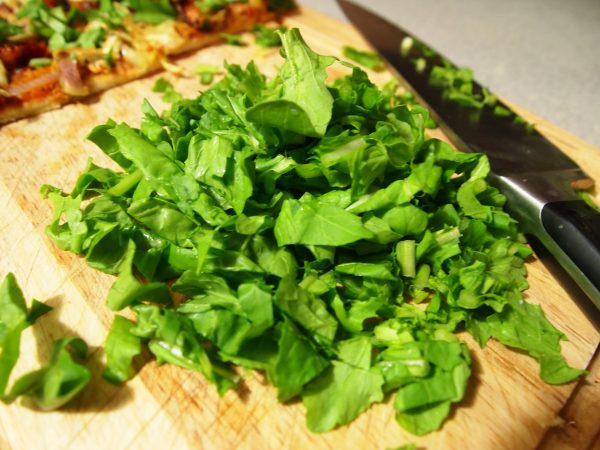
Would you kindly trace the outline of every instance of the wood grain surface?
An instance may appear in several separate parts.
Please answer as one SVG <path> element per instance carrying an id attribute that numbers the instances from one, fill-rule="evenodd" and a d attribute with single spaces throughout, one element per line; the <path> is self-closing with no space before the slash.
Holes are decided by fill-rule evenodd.
<path id="1" fill-rule="evenodd" d="M 198 374 L 180 368 L 147 364 L 133 380 L 123 386 L 111 386 L 99 378 L 103 356 L 101 348 L 113 314 L 103 305 L 112 277 L 89 268 L 81 258 L 56 248 L 44 235 L 44 228 L 51 218 L 51 207 L 39 194 L 40 185 L 47 183 L 69 190 L 90 157 L 99 165 L 110 165 L 107 157 L 84 138 L 93 126 L 111 119 L 139 125 L 141 100 L 146 97 L 159 110 L 162 105 L 159 96 L 150 91 L 159 74 L 117 88 L 83 102 L 30 119 L 10 124 L 0 129 L 0 278 L 10 271 L 16 274 L 28 299 L 33 297 L 49 302 L 55 309 L 25 332 L 15 375 L 36 367 L 47 359 L 52 340 L 77 334 L 92 347 L 91 366 L 95 376 L 91 384 L 64 410 L 45 413 L 33 411 L 20 405 L 0 406 L 0 448 L 5 449 L 156 449 L 304 449 L 315 448 L 355 449 L 387 449 L 413 441 L 420 448 L 443 449 L 532 449 L 537 447 L 577 449 L 592 445 L 598 430 L 599 362 L 588 377 L 577 383 L 560 386 L 545 385 L 538 377 L 538 366 L 532 359 L 492 342 L 482 351 L 468 336 L 462 336 L 472 350 L 474 371 L 467 395 L 441 430 L 419 439 L 402 431 L 395 421 L 391 402 L 374 406 L 350 425 L 325 434 L 311 434 L 305 426 L 303 406 L 298 402 L 280 405 L 262 373 L 247 371 L 243 387 L 220 398 L 212 387 Z M 526 295 L 528 301 L 541 304 L 550 320 L 569 337 L 562 349 L 570 365 L 587 368 L 598 345 L 600 335 L 593 321 L 579 308 L 577 295 L 565 290 L 538 259 L 528 264 L 530 287 Z M 308 44 L 318 52 L 340 56 L 342 44 L 366 49 L 366 45 L 350 26 L 305 9 L 285 20 L 287 26 L 299 27 Z M 281 61 L 277 50 L 261 50 L 251 45 L 242 48 L 220 45 L 180 59 L 180 65 L 193 69 L 198 63 L 222 65 L 223 60 L 244 65 L 252 58 L 270 75 Z M 539 119 L 525 113 L 539 128 L 596 179 L 600 181 L 600 151 Z M 183 94 L 192 95 L 201 88 L 196 79 L 176 79 L 163 73 Z M 390 74 L 372 74 L 378 84 L 389 80 Z M 345 68 L 337 64 L 330 77 L 345 73 Z"/>

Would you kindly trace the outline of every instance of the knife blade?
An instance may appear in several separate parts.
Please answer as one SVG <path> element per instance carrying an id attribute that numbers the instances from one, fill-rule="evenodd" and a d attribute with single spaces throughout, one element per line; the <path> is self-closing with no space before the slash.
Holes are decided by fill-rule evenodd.
<path id="1" fill-rule="evenodd" d="M 364 8 L 347 0 L 338 0 L 339 5 L 347 17 L 405 84 L 429 109 L 441 128 L 456 147 L 461 151 L 486 153 L 492 170 L 491 181 L 507 198 L 507 209 L 519 222 L 524 233 L 535 236 L 548 250 L 600 311 L 600 214 L 577 195 L 576 189 L 593 188 L 594 181 L 573 161 L 502 102 L 496 99 L 490 91 L 473 80 L 469 80 L 475 97 L 482 100 L 483 106 L 473 108 L 449 95 L 449 91 L 433 81 L 432 73 L 443 68 L 457 68 L 449 60 L 395 24 Z"/>

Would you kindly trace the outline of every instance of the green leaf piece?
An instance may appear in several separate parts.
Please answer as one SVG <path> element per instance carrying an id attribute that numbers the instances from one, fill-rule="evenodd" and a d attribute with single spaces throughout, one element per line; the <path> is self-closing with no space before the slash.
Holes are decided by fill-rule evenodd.
<path id="1" fill-rule="evenodd" d="M 0 395 L 5 392 L 9 379 L 11 373 L 19 357 L 20 349 L 20 340 L 22 331 L 29 325 L 25 299 L 13 273 L 8 273 L 0 286 Z"/>
<path id="2" fill-rule="evenodd" d="M 121 266 L 121 269 L 118 277 L 110 289 L 106 301 L 109 308 L 113 310 L 120 310 L 141 300 L 150 300 L 162 303 L 169 302 L 171 298 L 167 286 L 162 282 L 143 283 L 134 275 L 133 261 L 135 253 L 135 244 L 130 240 L 128 247 L 127 254 Z"/>
<path id="3" fill-rule="evenodd" d="M 326 203 L 319 202 L 319 200 L 306 194 L 298 201 L 289 199 L 285 201 L 275 223 L 274 233 L 279 246 L 294 244 L 338 246 L 373 237 L 372 233 L 365 229 L 359 217 L 342 209 Z"/>
<path id="4" fill-rule="evenodd" d="M 42 410 L 54 410 L 64 405 L 80 392 L 89 382 L 91 378 L 91 371 L 81 363 L 87 356 L 87 344 L 79 338 L 65 338 L 54 341 L 51 358 L 49 364 L 35 371 L 25 374 L 15 381 L 10 391 L 4 398 L 4 402 L 12 402 L 18 397 L 23 396 L 32 400 L 36 406 Z"/>
<path id="5" fill-rule="evenodd" d="M 540 362 L 540 377 L 546 382 L 552 384 L 560 384 L 572 381 L 586 372 L 570 367 L 561 355 L 560 342 L 566 337 L 548 321 L 541 308 L 537 305 L 521 302 L 515 299 L 505 306 L 500 312 L 485 316 L 473 316 L 467 323 L 467 328 L 482 346 L 491 337 L 495 338 L 506 346 L 525 351 Z"/>
<path id="6" fill-rule="evenodd" d="M 325 372 L 309 385 L 303 395 L 303 402 L 307 412 L 307 427 L 314 432 L 324 432 L 350 422 L 369 407 L 372 403 L 381 401 L 383 397 L 383 376 L 369 369 L 368 362 L 367 367 L 355 365 L 354 356 L 349 362 L 333 360 L 331 366 Z M 345 343 L 345 352 L 350 354 L 365 355 L 370 356 L 370 346 L 365 338 L 358 338 L 349 343 Z"/>
<path id="7" fill-rule="evenodd" d="M 280 76 L 282 80 L 281 94 L 279 98 L 267 100 L 249 109 L 246 115 L 249 120 L 263 125 L 267 125 L 305 135 L 318 137 L 324 135 L 328 124 L 331 118 L 331 111 L 333 100 L 324 83 L 326 76 L 326 68 L 334 62 L 335 58 L 318 55 L 306 46 L 300 33 L 296 28 L 280 35 L 286 61 L 282 67 Z"/>
<path id="8" fill-rule="evenodd" d="M 272 373 L 272 382 L 278 389 L 278 399 L 285 402 L 301 393 L 305 385 L 321 373 L 329 364 L 328 360 L 318 353 L 314 345 L 287 319 L 280 326 L 280 337 L 278 343 L 278 353 Z"/>
<path id="9" fill-rule="evenodd" d="M 367 51 L 362 51 L 349 46 L 344 46 L 342 49 L 343 55 L 350 60 L 370 69 L 377 71 L 381 71 L 386 67 L 381 57 L 375 53 Z"/>
<path id="10" fill-rule="evenodd" d="M 132 377 L 135 373 L 132 363 L 134 358 L 141 354 L 142 346 L 142 340 L 130 332 L 134 328 L 135 324 L 122 316 L 116 315 L 114 319 L 105 342 L 104 346 L 107 359 L 107 366 L 102 375 L 105 379 L 113 383 L 123 383 Z"/>

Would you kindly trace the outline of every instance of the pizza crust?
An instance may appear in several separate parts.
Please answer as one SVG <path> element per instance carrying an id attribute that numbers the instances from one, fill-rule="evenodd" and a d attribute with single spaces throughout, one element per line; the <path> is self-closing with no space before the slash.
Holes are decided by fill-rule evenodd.
<path id="1" fill-rule="evenodd" d="M 47 96 L 7 102 L 0 104 L 0 124 L 6 123 L 59 108 L 64 105 L 159 71 L 163 69 L 162 61 L 167 57 L 176 56 L 212 45 L 222 41 L 221 33 L 237 34 L 248 31 L 256 24 L 276 19 L 276 14 L 268 10 L 266 0 L 254 1 L 244 4 L 229 4 L 221 11 L 223 28 L 209 32 L 200 31 L 183 21 L 169 20 L 157 25 L 150 25 L 128 22 L 125 27 L 127 33 L 122 33 L 114 39 L 121 40 L 118 57 L 112 66 L 102 67 L 103 59 L 97 55 L 103 53 L 98 49 L 71 49 L 55 52 L 53 65 L 57 66 L 57 61 L 66 54 L 78 59 L 83 86 L 70 86 L 67 79 L 59 73 L 60 87 Z"/>

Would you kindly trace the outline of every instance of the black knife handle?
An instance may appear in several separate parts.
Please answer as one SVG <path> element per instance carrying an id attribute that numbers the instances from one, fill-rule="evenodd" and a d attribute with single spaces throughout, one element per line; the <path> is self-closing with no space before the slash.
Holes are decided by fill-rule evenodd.
<path id="1" fill-rule="evenodd" d="M 571 260 L 595 290 L 600 293 L 600 213 L 581 200 L 568 200 L 551 202 L 544 205 L 540 214 L 542 225 L 549 236 Z"/>

